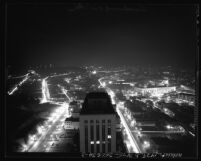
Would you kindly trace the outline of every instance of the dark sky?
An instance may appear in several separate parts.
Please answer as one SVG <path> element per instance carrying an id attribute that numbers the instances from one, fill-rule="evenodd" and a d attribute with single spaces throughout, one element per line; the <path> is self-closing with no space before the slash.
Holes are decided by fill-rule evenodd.
<path id="1" fill-rule="evenodd" d="M 196 30 L 195 6 L 189 5 L 139 5 L 120 4 L 122 5 L 108 4 L 93 5 L 85 3 L 85 4 L 57 4 L 51 5 L 23 4 L 9 4 L 7 10 L 7 64 L 46 64 L 48 63 L 74 66 L 85 65 L 134 65 L 138 64 L 143 65 L 169 65 L 195 66 L 196 41 Z"/>

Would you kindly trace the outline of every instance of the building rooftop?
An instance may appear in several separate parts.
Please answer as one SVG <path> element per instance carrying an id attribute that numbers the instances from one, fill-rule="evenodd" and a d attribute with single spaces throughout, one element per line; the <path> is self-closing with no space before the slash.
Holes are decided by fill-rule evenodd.
<path id="1" fill-rule="evenodd" d="M 79 122 L 79 118 L 69 117 L 70 118 L 66 118 L 65 121 L 66 121 Z"/>
<path id="2" fill-rule="evenodd" d="M 78 104 L 77 101 L 74 101 L 70 102 L 70 105 L 77 105 Z"/>
<path id="3" fill-rule="evenodd" d="M 111 101 L 110 97 L 107 93 L 103 92 L 90 92 L 92 93 L 88 93 L 85 98 L 80 114 L 80 115 L 89 114 L 115 114 L 115 112 L 112 104 Z"/>
<path id="4" fill-rule="evenodd" d="M 195 96 L 195 93 L 186 91 L 183 91 L 179 92 L 179 95 L 184 95 L 191 96 Z"/>

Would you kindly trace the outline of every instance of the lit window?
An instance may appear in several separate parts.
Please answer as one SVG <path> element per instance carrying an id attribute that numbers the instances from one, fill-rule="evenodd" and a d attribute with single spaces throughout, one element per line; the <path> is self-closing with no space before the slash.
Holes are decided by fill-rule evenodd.
<path id="1" fill-rule="evenodd" d="M 94 141 L 89 142 L 92 144 L 94 144 Z"/>
<path id="2" fill-rule="evenodd" d="M 111 138 L 111 135 L 108 135 L 108 138 Z"/>
<path id="3" fill-rule="evenodd" d="M 100 141 L 96 141 L 96 144 L 100 144 Z"/>

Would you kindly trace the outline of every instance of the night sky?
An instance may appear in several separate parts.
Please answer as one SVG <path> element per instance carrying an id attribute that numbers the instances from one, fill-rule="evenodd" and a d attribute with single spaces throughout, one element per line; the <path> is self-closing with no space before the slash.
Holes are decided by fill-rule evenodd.
<path id="1" fill-rule="evenodd" d="M 178 65 L 191 67 L 195 65 L 196 53 L 196 11 L 195 6 L 191 5 L 135 5 L 123 4 L 119 5 L 115 4 L 72 4 L 67 4 L 42 5 L 32 4 L 9 4 L 7 10 L 7 51 L 6 56 L 8 65 L 19 64 L 23 65 L 50 64 L 75 66 L 88 65 L 154 65 Z"/>

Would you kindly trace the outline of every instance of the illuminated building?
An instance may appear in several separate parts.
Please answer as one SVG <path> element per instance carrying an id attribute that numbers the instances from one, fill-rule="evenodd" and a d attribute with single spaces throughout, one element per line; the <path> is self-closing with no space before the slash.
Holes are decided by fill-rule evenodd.
<path id="1" fill-rule="evenodd" d="M 182 94 L 182 92 L 178 94 L 178 98 L 184 100 L 191 102 L 195 102 L 195 94 L 188 93 L 184 93 L 184 91 Z"/>
<path id="2" fill-rule="evenodd" d="M 157 95 L 155 96 L 160 95 L 162 95 L 166 93 L 176 91 L 176 87 L 159 87 L 157 88 L 135 88 L 135 91 L 138 92 L 142 93 L 142 95 L 146 95 L 147 93 L 151 93 L 153 95 Z"/>
<path id="3" fill-rule="evenodd" d="M 88 153 L 86 152 L 95 153 L 105 153 L 116 152 L 116 126 L 117 122 L 116 118 L 116 114 L 115 112 L 109 96 L 107 93 L 103 92 L 94 92 L 87 94 L 80 113 L 80 152 L 83 153 Z"/>
<path id="4" fill-rule="evenodd" d="M 80 112 L 80 108 L 76 106 L 76 107 L 72 109 L 71 116 L 75 118 L 79 118 Z"/>
<path id="5" fill-rule="evenodd" d="M 64 126 L 64 129 L 68 130 L 73 129 L 77 129 L 75 130 L 79 129 L 79 118 L 75 118 L 71 117 L 70 118 L 66 118 Z"/>
<path id="6" fill-rule="evenodd" d="M 79 108 L 80 104 L 79 106 L 78 102 L 74 101 L 70 103 L 70 112 L 72 117 L 75 118 L 79 118 L 80 110 L 80 106 Z"/>

